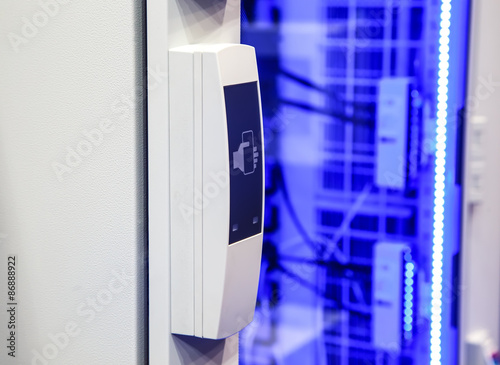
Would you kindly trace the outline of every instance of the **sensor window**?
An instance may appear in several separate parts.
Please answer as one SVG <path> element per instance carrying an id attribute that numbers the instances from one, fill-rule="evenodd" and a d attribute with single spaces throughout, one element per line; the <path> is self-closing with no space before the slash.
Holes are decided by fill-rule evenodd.
<path id="1" fill-rule="evenodd" d="M 263 172 L 262 159 L 261 122 L 258 87 L 257 82 L 243 83 L 224 87 L 228 132 L 230 168 L 230 221 L 229 244 L 237 242 L 262 232 L 262 225 L 257 223 L 262 221 Z M 232 229 L 236 226 L 237 230 Z"/>

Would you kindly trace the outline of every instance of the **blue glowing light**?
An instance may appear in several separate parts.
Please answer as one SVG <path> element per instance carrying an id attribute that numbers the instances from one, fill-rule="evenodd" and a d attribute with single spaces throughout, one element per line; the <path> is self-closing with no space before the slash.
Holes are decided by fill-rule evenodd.
<path id="1" fill-rule="evenodd" d="M 441 349 L 442 291 L 443 243 L 444 227 L 445 167 L 446 169 L 446 143 L 448 107 L 448 92 L 450 48 L 449 49 L 450 38 L 451 0 L 441 0 L 441 14 L 439 46 L 439 63 L 437 97 L 436 144 L 435 161 L 434 222 L 433 241 L 432 270 L 431 333 L 430 346 L 430 365 L 441 365 Z"/>
<path id="2" fill-rule="evenodd" d="M 404 287 L 404 316 L 403 320 L 404 338 L 408 340 L 412 338 L 413 322 L 413 317 L 414 313 L 413 306 L 413 294 L 412 296 L 414 281 L 414 272 L 415 266 L 412 260 L 411 253 L 407 252 L 404 257 L 405 261 L 405 276 L 406 278 L 404 282 L 405 286 Z"/>

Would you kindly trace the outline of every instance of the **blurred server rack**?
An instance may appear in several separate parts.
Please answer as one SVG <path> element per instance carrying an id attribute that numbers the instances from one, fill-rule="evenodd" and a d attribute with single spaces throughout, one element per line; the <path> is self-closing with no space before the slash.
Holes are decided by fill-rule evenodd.
<path id="1" fill-rule="evenodd" d="M 432 307 L 435 284 L 435 191 L 436 122 L 439 66 L 443 11 L 442 2 L 434 0 L 389 1 L 385 0 L 313 0 L 305 5 L 301 2 L 261 1 L 251 23 L 243 27 L 243 39 L 264 51 L 260 70 L 268 73 L 270 59 L 274 60 L 270 80 L 277 94 L 267 121 L 272 131 L 278 118 L 279 133 L 272 133 L 273 155 L 268 166 L 273 195 L 268 199 L 273 204 L 273 232 L 267 235 L 273 263 L 266 261 L 261 298 L 268 306 L 252 330 L 251 341 L 243 342 L 245 364 L 428 364 L 431 358 L 431 330 L 440 325 L 440 348 L 449 347 L 445 363 L 454 363 L 456 327 L 452 320 L 453 295 L 451 263 L 460 243 L 455 231 L 449 234 L 443 262 L 449 279 L 447 307 L 437 323 Z M 380 288 L 385 282 L 377 273 L 385 256 L 375 254 L 380 246 L 391 245 L 404 248 L 399 267 L 398 308 L 393 314 L 400 317 L 394 334 L 375 324 L 385 303 Z M 449 134 L 451 142 L 448 177 L 454 173 L 456 127 Z M 448 198 L 454 205 L 461 195 L 454 181 L 448 181 L 452 188 Z M 462 96 L 457 92 L 450 114 L 458 112 Z M 466 7 L 460 7 L 459 19 L 462 25 L 466 22 Z M 457 88 L 465 89 L 462 73 L 455 80 Z M 448 225 L 457 224 L 458 215 L 449 218 Z M 456 63 L 455 72 L 464 71 L 465 65 Z M 259 14 L 270 23 L 258 22 Z M 466 54 L 457 52 L 464 62 Z M 398 338 L 389 343 L 384 338 Z M 390 125 L 384 131 L 383 122 Z"/>

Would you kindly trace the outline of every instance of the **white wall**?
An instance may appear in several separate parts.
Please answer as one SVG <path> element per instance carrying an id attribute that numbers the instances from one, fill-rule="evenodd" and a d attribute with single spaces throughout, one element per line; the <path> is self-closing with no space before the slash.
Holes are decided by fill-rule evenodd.
<path id="1" fill-rule="evenodd" d="M 42 7 L 38 1 L 2 0 L 0 5 L 0 230 L 5 236 L 0 247 L 0 329 L 1 337 L 0 364 L 82 364 L 145 364 L 144 234 L 145 230 L 143 152 L 142 138 L 144 125 L 142 98 L 134 99 L 142 90 L 142 3 L 137 1 L 44 1 L 48 6 Z M 7 333 L 6 299 L 7 258 L 11 253 L 17 256 L 17 300 L 16 359 L 8 358 L 4 344 Z M 95 137 L 86 136 L 91 130 Z"/>
<path id="2" fill-rule="evenodd" d="M 483 143 L 479 143 L 485 151 L 486 163 L 483 180 L 483 191 L 484 199 L 478 205 L 471 204 L 471 184 L 469 179 L 464 204 L 464 246 L 462 252 L 463 272 L 461 292 L 461 318 L 462 350 L 464 350 L 463 342 L 478 332 L 484 331 L 493 341 L 496 346 L 500 345 L 500 168 L 498 163 L 500 154 L 500 126 L 498 122 L 500 117 L 500 48 L 500 24 L 497 17 L 500 12 L 500 2 L 493 0 L 473 0 L 468 95 L 468 142 L 467 146 L 469 155 L 471 153 L 472 133 L 470 122 L 472 116 L 485 116 L 487 120 Z M 466 170 L 466 176 L 470 178 L 472 171 L 470 158 Z"/>

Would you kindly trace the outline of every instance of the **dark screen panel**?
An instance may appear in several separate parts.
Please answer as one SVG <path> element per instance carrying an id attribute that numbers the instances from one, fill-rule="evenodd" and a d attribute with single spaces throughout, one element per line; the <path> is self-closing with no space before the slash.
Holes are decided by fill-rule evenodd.
<path id="1" fill-rule="evenodd" d="M 228 86 L 224 87 L 227 118 L 230 166 L 230 212 L 229 245 L 260 233 L 262 229 L 262 215 L 263 177 L 261 127 L 261 120 L 258 87 L 257 82 L 246 83 Z"/>

